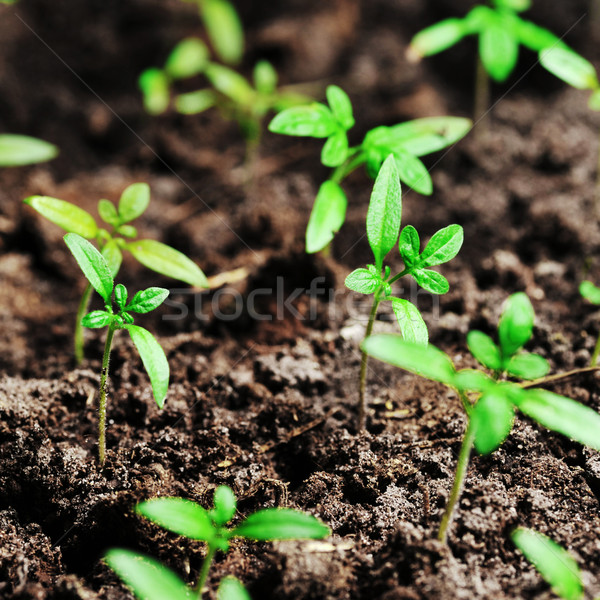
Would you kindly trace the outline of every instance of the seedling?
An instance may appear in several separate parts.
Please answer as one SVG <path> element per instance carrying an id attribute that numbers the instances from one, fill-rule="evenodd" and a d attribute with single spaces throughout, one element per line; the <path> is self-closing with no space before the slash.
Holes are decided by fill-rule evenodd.
<path id="1" fill-rule="evenodd" d="M 167 393 L 169 377 L 169 366 L 163 350 L 150 332 L 139 326 L 134 325 L 133 313 L 147 313 L 157 308 L 167 298 L 169 291 L 163 288 L 153 287 L 137 292 L 129 302 L 126 288 L 121 284 L 114 285 L 114 280 L 108 262 L 92 244 L 76 233 L 69 233 L 64 236 L 64 240 L 90 284 L 104 300 L 106 310 L 94 310 L 82 318 L 82 325 L 89 328 L 99 328 L 108 327 L 102 363 L 101 379 L 99 393 L 99 458 L 101 466 L 105 463 L 106 441 L 106 403 L 110 353 L 115 332 L 121 329 L 127 330 L 139 353 L 150 380 L 154 397 L 158 406 L 162 408 Z M 113 310 L 113 291 L 116 310 Z"/>
<path id="2" fill-rule="evenodd" d="M 342 181 L 351 173 L 364 164 L 369 175 L 375 179 L 383 162 L 391 153 L 395 158 L 399 179 L 420 194 L 431 195 L 433 188 L 431 177 L 419 157 L 435 152 L 453 144 L 465 136 L 471 126 L 471 120 L 452 117 L 439 117 L 419 119 L 389 127 L 385 126 L 376 127 L 368 132 L 359 146 L 349 147 L 348 132 L 355 124 L 350 98 L 340 87 L 332 85 L 326 89 L 328 105 L 318 103 L 290 108 L 279 113 L 270 123 L 269 130 L 275 133 L 326 139 L 321 155 L 323 165 L 334 168 L 330 178 L 320 186 L 310 217 L 306 232 L 306 253 L 318 252 L 328 246 L 345 221 L 347 198 L 341 186 Z"/>
<path id="3" fill-rule="evenodd" d="M 579 290 L 581 295 L 590 302 L 595 305 L 600 305 L 600 289 L 590 281 L 583 281 L 580 285 Z M 600 351 L 600 332 L 590 362 L 590 367 L 594 367 L 596 365 Z"/>
<path id="4" fill-rule="evenodd" d="M 390 301 L 404 339 L 417 344 L 428 345 L 428 330 L 417 307 L 410 301 L 392 296 L 391 285 L 403 277 L 410 274 L 422 288 L 434 294 L 446 294 L 449 289 L 449 283 L 443 275 L 428 268 L 447 262 L 456 256 L 463 243 L 463 228 L 459 225 L 451 225 L 435 233 L 421 253 L 419 235 L 416 229 L 408 224 L 400 235 L 402 198 L 395 157 L 391 154 L 383 164 L 376 179 L 368 208 L 366 225 L 368 241 L 374 256 L 374 263 L 355 270 L 346 277 L 345 286 L 352 290 L 367 295 L 373 295 L 373 302 L 365 334 L 365 339 L 371 335 L 380 301 Z M 359 393 L 358 427 L 363 430 L 365 419 L 365 397 L 368 354 L 363 350 L 361 356 Z M 382 267 L 384 259 L 398 241 L 400 254 L 404 262 L 404 270 L 392 276 L 389 266 Z"/>
<path id="5" fill-rule="evenodd" d="M 58 148 L 52 144 L 39 139 L 23 135 L 9 134 L 0 134 L 0 167 L 7 167 L 20 166 L 43 162 L 50 160 L 56 157 L 58 153 Z"/>
<path id="6" fill-rule="evenodd" d="M 105 557 L 105 561 L 132 589 L 140 599 L 154 600 L 202 598 L 212 561 L 217 551 L 227 552 L 232 538 L 241 538 L 263 541 L 302 539 L 322 539 L 330 534 L 329 528 L 313 516 L 296 510 L 284 508 L 272 508 L 260 510 L 247 517 L 238 525 L 231 528 L 226 527 L 236 513 L 237 502 L 233 492 L 228 486 L 220 486 L 215 490 L 212 510 L 207 510 L 195 502 L 181 498 L 156 498 L 137 504 L 136 512 L 171 532 L 193 539 L 206 542 L 207 550 L 194 593 L 173 573 L 153 560 L 122 550 L 111 550 Z M 226 578 L 220 584 L 218 598 L 224 600 L 241 600 L 248 597 L 242 585 L 232 578 Z M 167 590 L 177 591 L 171 596 L 166 595 Z"/>
<path id="7" fill-rule="evenodd" d="M 150 199 L 150 187 L 144 183 L 136 183 L 129 186 L 122 192 L 117 208 L 110 200 L 101 199 L 98 204 L 98 213 L 108 228 L 98 226 L 93 216 L 86 211 L 69 202 L 46 196 L 30 196 L 23 201 L 43 216 L 69 233 L 76 233 L 86 239 L 95 240 L 110 269 L 113 279 L 118 274 L 121 264 L 123 251 L 129 251 L 138 262 L 157 273 L 183 281 L 195 287 L 208 288 L 207 278 L 197 265 L 182 253 L 171 247 L 158 241 L 146 239 L 141 240 L 137 239 L 137 229 L 130 223 L 146 212 Z M 76 363 L 81 364 L 84 354 L 84 334 L 82 319 L 87 311 L 93 287 L 88 283 L 83 293 L 76 316 L 74 343 Z"/>
<path id="8" fill-rule="evenodd" d="M 528 298 L 523 292 L 511 295 L 507 301 L 498 326 L 499 346 L 485 333 L 475 331 L 468 333 L 467 344 L 472 354 L 492 375 L 479 370 L 466 369 L 457 371 L 451 359 L 433 345 L 424 346 L 404 340 L 394 335 L 374 335 L 363 342 L 362 349 L 369 355 L 427 378 L 445 384 L 458 392 L 467 417 L 467 425 L 459 454 L 456 473 L 451 493 L 439 530 L 438 539 L 445 543 L 455 507 L 460 497 L 473 445 L 479 454 L 489 454 L 498 448 L 508 436 L 512 428 L 516 408 L 543 426 L 600 451 L 600 415 L 588 407 L 573 400 L 542 389 L 532 389 L 532 385 L 539 385 L 560 378 L 556 376 L 542 379 L 550 367 L 544 357 L 521 350 L 533 335 L 534 311 Z M 532 383 L 518 383 L 499 379 L 505 375 L 523 380 L 536 380 Z"/>

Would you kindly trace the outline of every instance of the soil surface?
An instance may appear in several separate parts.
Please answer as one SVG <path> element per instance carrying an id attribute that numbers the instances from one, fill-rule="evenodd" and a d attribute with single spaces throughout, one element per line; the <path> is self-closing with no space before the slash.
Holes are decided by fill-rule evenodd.
<path id="1" fill-rule="evenodd" d="M 191 583 L 196 580 L 204 551 L 202 544 L 171 535 L 132 514 L 135 502 L 158 496 L 183 496 L 209 506 L 215 486 L 229 484 L 239 497 L 238 518 L 262 507 L 289 506 L 311 512 L 332 527 L 332 537 L 320 542 L 233 543 L 229 554 L 217 556 L 210 578 L 210 599 L 224 574 L 237 575 L 256 599 L 525 599 L 553 597 L 547 585 L 511 544 L 510 533 L 517 524 L 532 527 L 567 547 L 580 563 L 589 598 L 600 595 L 600 455 L 519 416 L 506 443 L 489 457 L 474 456 L 446 548 L 434 539 L 452 482 L 465 419 L 458 398 L 443 387 L 372 360 L 369 364 L 367 432 L 355 429 L 360 342 L 369 310 L 368 303 L 344 290 L 344 276 L 370 259 L 363 228 L 372 182 L 359 170 L 345 184 L 350 200 L 347 221 L 333 243 L 330 257 L 304 254 L 303 234 L 317 188 L 328 172 L 318 162 L 320 142 L 265 134 L 252 188 L 242 186 L 244 145 L 236 127 L 213 111 L 197 117 L 144 115 L 135 81 L 142 68 L 161 64 L 176 40 L 202 32 L 194 5 L 173 0 L 23 1 L 0 9 L 0 130 L 34 135 L 58 144 L 61 157 L 45 165 L 0 171 L 0 598 L 114 600 L 133 597 L 99 559 L 111 547 L 128 547 L 154 556 Z M 580 298 L 577 286 L 584 276 L 600 282 L 598 214 L 593 203 L 600 119 L 586 108 L 587 94 L 564 88 L 524 52 L 516 72 L 505 85 L 494 87 L 489 132 L 425 159 L 435 181 L 433 197 L 404 194 L 403 223 L 416 226 L 423 240 L 451 222 L 465 227 L 465 243 L 458 257 L 442 268 L 452 287 L 447 295 L 436 299 L 405 285 L 404 295 L 419 303 L 433 341 L 462 366 L 473 366 L 464 338 L 475 327 L 493 335 L 503 301 L 514 291 L 527 291 L 536 309 L 536 329 L 528 349 L 548 358 L 555 373 L 587 365 L 600 327 L 600 312 Z M 307 83 L 317 92 L 335 81 L 351 94 L 357 119 L 356 142 L 373 126 L 433 115 L 470 116 L 474 44 L 469 42 L 416 66 L 403 58 L 410 37 L 425 25 L 469 9 L 470 0 L 279 1 L 236 3 L 247 28 L 246 74 L 258 57 L 272 60 L 285 84 Z M 62 232 L 20 202 L 30 194 L 44 194 L 75 202 L 95 214 L 98 198 L 116 200 L 128 183 L 149 182 L 153 201 L 137 224 L 141 236 L 168 242 L 194 258 L 210 277 L 241 268 L 245 277 L 210 292 L 195 293 L 126 259 L 118 279 L 132 290 L 158 284 L 172 289 L 171 301 L 140 322 L 157 334 L 171 366 L 171 383 L 164 410 L 156 408 L 142 363 L 125 335 L 117 336 L 111 363 L 107 464 L 97 465 L 97 396 L 103 331 L 86 331 L 86 361 L 74 367 L 71 335 L 83 278 L 61 240 Z M 592 60 L 600 59 L 586 1 L 535 1 L 529 17 L 558 33 Z M 598 373 L 565 380 L 551 388 L 599 411 Z M 382 309 L 375 331 L 396 331 L 389 312 Z M 401 267 L 395 251 L 390 264 Z"/>

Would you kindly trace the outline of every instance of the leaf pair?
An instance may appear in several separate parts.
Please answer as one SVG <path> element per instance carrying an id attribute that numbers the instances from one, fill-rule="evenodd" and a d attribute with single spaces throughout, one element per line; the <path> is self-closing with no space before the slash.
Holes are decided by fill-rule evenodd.
<path id="1" fill-rule="evenodd" d="M 47 161 L 55 158 L 58 154 L 58 148 L 51 144 L 42 140 L 28 136 L 12 134 L 0 134 L 0 167 L 10 167 L 28 165 Z"/>

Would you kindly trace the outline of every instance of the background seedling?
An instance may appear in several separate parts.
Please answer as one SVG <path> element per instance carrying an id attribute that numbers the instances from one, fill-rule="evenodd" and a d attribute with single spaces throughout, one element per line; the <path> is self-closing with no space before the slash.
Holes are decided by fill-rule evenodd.
<path id="1" fill-rule="evenodd" d="M 391 154 L 383 164 L 376 179 L 368 208 L 366 227 L 368 240 L 376 262 L 355 270 L 346 277 L 345 286 L 352 290 L 367 295 L 373 295 L 373 302 L 365 334 L 365 339 L 371 335 L 380 301 L 390 301 L 404 339 L 419 344 L 427 345 L 428 339 L 427 327 L 417 307 L 409 301 L 392 296 L 391 285 L 404 276 L 411 275 L 420 286 L 434 294 L 445 294 L 450 287 L 446 278 L 429 267 L 445 263 L 455 257 L 463 244 L 463 228 L 459 225 L 451 225 L 435 233 L 424 250 L 420 252 L 420 240 L 416 229 L 410 225 L 405 227 L 400 235 L 402 198 L 395 157 Z M 364 349 L 360 358 L 358 427 L 363 430 L 365 422 L 365 397 L 368 356 Z M 400 236 L 399 250 L 405 266 L 400 273 L 392 275 L 389 266 L 383 267 L 384 259 L 397 243 Z"/>
<path id="2" fill-rule="evenodd" d="M 600 305 L 600 289 L 590 281 L 583 281 L 580 285 L 579 290 L 581 295 L 590 302 L 595 305 Z M 590 361 L 590 367 L 594 367 L 596 365 L 600 352 L 600 332 Z"/>
<path id="3" fill-rule="evenodd" d="M 0 134 L 0 167 L 7 167 L 20 166 L 43 162 L 53 159 L 58 155 L 58 148 L 52 144 L 39 139 L 23 135 L 9 134 Z"/>
<path id="4" fill-rule="evenodd" d="M 318 103 L 290 108 L 279 113 L 270 123 L 269 130 L 275 133 L 326 139 L 321 155 L 321 161 L 325 166 L 335 168 L 330 178 L 320 186 L 310 217 L 306 232 L 306 251 L 311 254 L 326 248 L 344 222 L 347 205 L 347 198 L 341 186 L 342 181 L 351 173 L 364 164 L 368 173 L 372 178 L 376 177 L 383 162 L 391 153 L 394 157 L 399 179 L 417 192 L 430 196 L 433 189 L 431 177 L 419 157 L 438 151 L 460 140 L 470 129 L 472 123 L 468 119 L 449 117 L 439 117 L 420 119 L 389 127 L 385 126 L 376 127 L 368 132 L 359 146 L 350 147 L 347 133 L 355 124 L 350 98 L 340 87 L 332 85 L 326 89 L 328 105 Z"/>
<path id="5" fill-rule="evenodd" d="M 120 284 L 115 285 L 109 264 L 93 245 L 78 234 L 70 233 L 64 236 L 67 245 L 90 284 L 104 300 L 106 310 L 95 310 L 84 316 L 82 320 L 83 326 L 91 328 L 108 328 L 103 357 L 99 397 L 99 458 L 101 466 L 105 463 L 106 440 L 106 401 L 110 354 L 114 333 L 121 328 L 127 330 L 139 353 L 150 380 L 154 397 L 160 409 L 163 406 L 168 387 L 169 375 L 169 366 L 163 350 L 150 332 L 143 328 L 133 324 L 133 313 L 147 313 L 160 306 L 169 293 L 166 289 L 154 287 L 137 292 L 129 302 L 126 288 Z M 117 310 L 113 312 L 113 292 Z"/>
<path id="6" fill-rule="evenodd" d="M 588 407 L 567 398 L 542 389 L 531 389 L 530 385 L 498 380 L 503 373 L 522 379 L 536 380 L 534 384 L 541 385 L 547 380 L 541 379 L 548 371 L 548 365 L 543 357 L 520 350 L 531 337 L 534 323 L 534 311 L 525 293 L 517 293 L 508 298 L 498 326 L 499 347 L 487 336 L 480 332 L 470 332 L 467 341 L 469 349 L 477 360 L 492 372 L 492 377 L 479 370 L 468 369 L 457 371 L 451 359 L 444 353 L 432 345 L 425 346 L 406 341 L 396 335 L 374 335 L 363 341 L 362 348 L 369 355 L 455 389 L 459 395 L 467 417 L 467 425 L 460 451 L 452 491 L 439 529 L 438 538 L 445 543 L 455 506 L 460 497 L 473 445 L 480 454 L 489 454 L 498 448 L 511 432 L 516 408 L 545 427 L 600 451 L 600 415 Z M 547 379 L 556 380 L 556 376 Z"/>
<path id="7" fill-rule="evenodd" d="M 91 214 L 70 202 L 46 196 L 30 196 L 23 201 L 43 216 L 69 233 L 75 233 L 87 239 L 95 240 L 110 269 L 113 279 L 118 274 L 121 264 L 123 251 L 129 251 L 138 262 L 157 273 L 183 281 L 195 287 L 208 288 L 208 283 L 204 274 L 197 265 L 182 253 L 171 247 L 155 240 L 137 240 L 137 229 L 130 223 L 145 212 L 150 201 L 150 187 L 144 183 L 136 183 L 129 186 L 123 191 L 117 207 L 110 201 L 103 199 L 98 202 L 98 213 L 108 228 L 99 227 Z M 76 318 L 74 343 L 76 363 L 80 365 L 84 354 L 84 337 L 82 319 L 88 308 L 93 287 L 89 283 L 85 289 L 80 302 Z"/>
<path id="8" fill-rule="evenodd" d="M 220 486 L 215 490 L 212 510 L 207 510 L 195 502 L 181 498 L 159 498 L 148 500 L 137 505 L 136 512 L 172 532 L 196 540 L 204 541 L 207 545 L 207 551 L 200 572 L 195 594 L 169 570 L 150 559 L 122 550 L 111 550 L 104 559 L 133 590 L 139 598 L 154 600 L 165 600 L 166 596 L 154 593 L 161 580 L 162 589 L 172 589 L 176 591 L 175 599 L 202 597 L 212 561 L 217 551 L 227 552 L 232 538 L 243 538 L 261 541 L 300 539 L 321 539 L 330 534 L 330 529 L 313 516 L 296 510 L 283 508 L 272 508 L 260 510 L 247 517 L 238 525 L 231 528 L 226 527 L 235 515 L 237 503 L 233 490 L 226 486 Z M 227 578 L 221 582 L 218 599 L 235 600 L 248 597 L 240 583 Z M 148 574 L 152 571 L 157 582 L 155 586 L 148 586 Z"/>

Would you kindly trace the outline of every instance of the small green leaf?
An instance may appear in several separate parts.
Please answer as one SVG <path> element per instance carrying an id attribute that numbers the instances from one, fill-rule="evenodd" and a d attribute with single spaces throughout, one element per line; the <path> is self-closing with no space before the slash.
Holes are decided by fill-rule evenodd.
<path id="1" fill-rule="evenodd" d="M 138 79 L 138 83 L 143 95 L 143 101 L 145 110 L 152 115 L 157 115 L 166 111 L 169 105 L 170 99 L 169 81 L 167 76 L 162 70 L 155 68 L 151 68 L 144 71 Z"/>
<path id="2" fill-rule="evenodd" d="M 428 342 L 428 332 L 427 327 L 417 307 L 412 303 L 407 300 L 398 298 L 392 298 L 392 307 L 400 328 L 403 337 L 406 341 L 427 346 Z"/>
<path id="3" fill-rule="evenodd" d="M 104 560 L 113 571 L 119 576 L 138 598 L 145 600 L 193 600 L 197 595 L 172 571 L 157 561 L 148 557 L 127 550 L 117 549 L 112 549 L 104 556 Z"/>
<path id="4" fill-rule="evenodd" d="M 117 276 L 122 262 L 122 254 L 120 249 L 115 240 L 111 239 L 106 243 L 101 252 L 109 267 L 113 279 Z"/>
<path id="5" fill-rule="evenodd" d="M 130 312 L 141 313 L 148 313 L 160 306 L 169 295 L 169 290 L 158 287 L 151 287 L 136 293 L 129 304 L 124 309 Z"/>
<path id="6" fill-rule="evenodd" d="M 579 291 L 583 298 L 596 305 L 600 305 L 600 289 L 591 282 L 591 281 L 582 281 L 579 287 Z"/>
<path id="7" fill-rule="evenodd" d="M 454 258 L 458 253 L 463 244 L 464 236 L 463 228 L 460 225 L 454 224 L 446 227 L 440 230 L 433 235 L 419 259 L 419 265 L 423 267 L 429 267 L 445 263 Z"/>
<path id="8" fill-rule="evenodd" d="M 511 10 L 517 12 L 523 12 L 530 9 L 531 5 L 531 0 L 494 0 L 494 3 L 497 7 Z"/>
<path id="9" fill-rule="evenodd" d="M 23 135 L 9 134 L 0 134 L 0 166 L 5 167 L 21 166 L 48 161 L 54 158 L 58 155 L 58 148 L 52 144 L 39 139 Z"/>
<path id="10" fill-rule="evenodd" d="M 117 210 L 113 203 L 105 199 L 101 199 L 98 203 L 98 212 L 102 220 L 108 224 L 117 227 L 120 223 L 119 214 L 118 216 Z"/>
<path id="11" fill-rule="evenodd" d="M 221 580 L 217 593 L 217 600 L 251 600 L 250 596 L 241 582 L 233 576 L 227 576 Z"/>
<path id="12" fill-rule="evenodd" d="M 533 353 L 522 352 L 511 357 L 504 369 L 511 375 L 526 380 L 534 380 L 545 376 L 550 371 L 550 366 L 547 360 L 541 356 Z"/>
<path id="13" fill-rule="evenodd" d="M 150 380 L 154 397 L 159 408 L 163 407 L 165 398 L 168 390 L 169 376 L 169 366 L 163 350 L 152 334 L 148 331 L 141 327 L 133 325 L 126 325 L 131 337 L 139 353 Z"/>
<path id="14" fill-rule="evenodd" d="M 489 75 L 497 82 L 501 82 L 505 81 L 514 69 L 518 58 L 518 52 L 519 46 L 518 41 L 513 32 L 507 25 L 506 19 L 498 19 L 495 23 L 491 24 L 480 33 L 479 46 L 479 51 L 482 62 Z"/>
<path id="15" fill-rule="evenodd" d="M 328 103 L 336 119 L 343 129 L 347 131 L 353 127 L 355 123 L 351 101 L 346 93 L 339 87 L 334 85 L 330 85 L 327 87 L 326 94 Z"/>
<path id="16" fill-rule="evenodd" d="M 127 290 L 124 285 L 120 284 L 115 285 L 114 293 L 115 301 L 118 306 L 121 310 L 126 306 L 128 294 Z"/>
<path id="17" fill-rule="evenodd" d="M 253 72 L 253 79 L 256 90 L 261 94 L 266 95 L 273 94 L 276 90 L 278 78 L 277 73 L 271 63 L 265 60 L 260 60 L 255 66 Z"/>
<path id="18" fill-rule="evenodd" d="M 209 61 L 209 51 L 205 44 L 198 38 L 186 38 L 177 44 L 170 54 L 165 65 L 165 71 L 172 79 L 182 79 L 192 77 L 203 72 Z"/>
<path id="19" fill-rule="evenodd" d="M 193 286 L 205 288 L 209 287 L 206 277 L 196 264 L 182 253 L 171 247 L 155 240 L 137 240 L 127 243 L 125 246 L 139 262 L 148 268 L 154 271 L 162 274 L 185 282 Z"/>
<path id="20" fill-rule="evenodd" d="M 512 532 L 511 537 L 516 546 L 535 567 L 540 574 L 551 587 L 556 595 L 565 600 L 582 600 L 584 596 L 584 589 L 579 567 L 575 560 L 565 549 L 548 537 L 529 529 L 519 527 Z"/>
<path id="21" fill-rule="evenodd" d="M 361 345 L 361 349 L 371 356 L 383 361 L 417 374 L 423 377 L 449 385 L 453 385 L 455 373 L 454 365 L 448 356 L 431 344 L 427 346 L 406 341 L 397 335 L 385 334 L 380 334 L 368 337 Z"/>
<path id="22" fill-rule="evenodd" d="M 590 62 L 572 50 L 568 48 L 558 46 L 543 49 L 539 55 L 540 62 L 543 67 L 558 78 L 570 85 L 578 89 L 589 89 L 594 90 L 600 85 L 598 81 L 596 70 Z"/>
<path id="23" fill-rule="evenodd" d="M 592 93 L 588 101 L 588 106 L 591 110 L 596 111 L 600 111 L 600 88 Z"/>
<path id="24" fill-rule="evenodd" d="M 91 312 L 84 316 L 81 322 L 84 327 L 91 328 L 102 328 L 108 326 L 113 319 L 113 315 L 105 311 L 100 310 L 96 310 Z"/>
<path id="25" fill-rule="evenodd" d="M 383 282 L 380 276 L 378 277 L 376 273 L 372 273 L 370 270 L 363 268 L 359 268 L 350 273 L 346 278 L 345 285 L 349 289 L 362 294 L 373 294 L 376 290 Z"/>
<path id="26" fill-rule="evenodd" d="M 92 244 L 76 233 L 69 233 L 64 236 L 65 242 L 76 260 L 79 266 L 90 283 L 107 304 L 110 304 L 114 283 L 110 269 L 105 259 Z"/>
<path id="27" fill-rule="evenodd" d="M 398 239 L 401 220 L 402 203 L 401 190 L 394 156 L 390 155 L 384 162 L 376 179 L 371 196 L 367 216 L 366 227 L 368 240 L 374 255 L 377 270 L 381 272 L 383 260 L 396 243 Z"/>
<path id="28" fill-rule="evenodd" d="M 518 19 L 516 21 L 517 26 L 516 33 L 521 44 L 535 52 L 539 52 L 550 47 L 565 47 L 565 44 L 554 34 L 548 30 L 537 25 L 529 21 Z"/>
<path id="29" fill-rule="evenodd" d="M 412 225 L 408 225 L 401 231 L 399 242 L 399 248 L 400 254 L 407 268 L 410 268 L 418 259 L 420 251 L 420 239 L 417 231 Z"/>
<path id="30" fill-rule="evenodd" d="M 519 410 L 547 428 L 560 433 L 580 443 L 600 451 L 600 415 L 590 408 L 573 400 L 542 389 L 535 389 L 525 391 L 517 402 Z"/>
<path id="31" fill-rule="evenodd" d="M 498 326 L 498 331 L 501 351 L 505 358 L 513 355 L 531 338 L 534 324 L 534 311 L 528 296 L 523 292 L 519 292 L 510 296 L 506 302 Z"/>
<path id="32" fill-rule="evenodd" d="M 85 238 L 90 239 L 94 238 L 98 232 L 98 228 L 94 219 L 88 212 L 69 202 L 62 200 L 46 196 L 30 196 L 23 201 L 29 205 L 48 220 L 70 233 L 75 233 Z"/>
<path id="33" fill-rule="evenodd" d="M 120 198 L 118 208 L 118 212 L 121 222 L 124 223 L 134 220 L 143 214 L 149 205 L 150 199 L 150 188 L 148 184 L 144 183 L 135 183 L 128 186 L 123 192 Z"/>
<path id="34" fill-rule="evenodd" d="M 316 103 L 311 103 L 313 104 L 291 107 L 277 114 L 270 123 L 268 129 L 272 132 L 286 135 L 311 137 L 318 138 L 326 138 L 333 134 L 337 129 L 338 125 L 330 109 L 322 104 Z"/>
<path id="35" fill-rule="evenodd" d="M 118 233 L 124 236 L 129 238 L 133 238 L 137 237 L 137 229 L 131 225 L 125 224 L 126 225 L 121 225 L 117 230 Z"/>
<path id="36" fill-rule="evenodd" d="M 228 486 L 223 485 L 216 488 L 214 495 L 214 508 L 211 512 L 211 516 L 218 527 L 219 526 L 223 526 L 231 520 L 235 514 L 237 503 L 234 493 Z"/>
<path id="37" fill-rule="evenodd" d="M 321 160 L 322 164 L 328 167 L 336 167 L 342 164 L 347 158 L 349 145 L 346 133 L 344 130 L 340 129 L 329 137 L 323 147 L 321 155 Z"/>
<path id="38" fill-rule="evenodd" d="M 463 391 L 477 391 L 482 392 L 498 385 L 493 379 L 483 372 L 475 369 L 463 369 L 457 372 L 454 382 L 456 389 Z"/>
<path id="39" fill-rule="evenodd" d="M 183 114 L 198 114 L 216 105 L 217 101 L 217 97 L 213 90 L 205 89 L 182 94 L 175 97 L 175 106 L 177 111 Z"/>
<path id="40" fill-rule="evenodd" d="M 215 89 L 238 104 L 244 106 L 251 106 L 254 100 L 255 92 L 245 78 L 235 71 L 225 66 L 214 63 L 210 63 L 205 70 L 205 74 Z"/>
<path id="41" fill-rule="evenodd" d="M 500 371 L 502 368 L 502 357 L 499 349 L 494 342 L 492 338 L 480 331 L 475 331 L 468 332 L 467 339 L 467 345 L 472 355 L 485 367 L 493 371 Z"/>
<path id="42" fill-rule="evenodd" d="M 514 410 L 511 402 L 497 390 L 486 391 L 477 402 L 470 417 L 475 428 L 475 434 L 474 445 L 477 452 L 484 455 L 493 452 L 502 444 L 512 429 L 514 417 Z"/>
<path id="43" fill-rule="evenodd" d="M 136 513 L 141 515 L 171 532 L 193 539 L 207 541 L 211 540 L 215 533 L 215 529 L 209 516 L 209 512 L 195 502 L 182 498 L 167 497 L 151 499 L 137 504 Z"/>
<path id="44" fill-rule="evenodd" d="M 439 22 L 431 26 L 424 29 L 413 37 L 410 44 L 409 53 L 418 58 L 433 55 L 443 51 L 451 47 L 463 38 L 468 34 L 463 20 L 455 18 L 451 18 Z"/>
<path id="45" fill-rule="evenodd" d="M 433 191 L 433 183 L 428 171 L 424 164 L 415 156 L 404 150 L 395 150 L 394 155 L 398 171 L 399 179 L 412 189 L 423 195 L 431 195 Z"/>
<path id="46" fill-rule="evenodd" d="M 445 277 L 439 273 L 435 271 L 427 269 L 417 269 L 411 272 L 411 274 L 417 283 L 424 289 L 433 294 L 439 295 L 446 294 L 449 290 L 449 283 Z"/>
<path id="47" fill-rule="evenodd" d="M 321 184 L 311 212 L 306 231 L 306 252 L 310 254 L 321 250 L 328 245 L 344 223 L 347 205 L 347 199 L 345 193 L 339 185 L 331 180 L 327 180 Z"/>
<path id="48" fill-rule="evenodd" d="M 257 511 L 248 517 L 230 533 L 231 537 L 242 537 L 262 541 L 296 539 L 322 539 L 330 534 L 330 529 L 315 517 L 307 513 L 285 508 L 270 508 Z"/>
<path id="49" fill-rule="evenodd" d="M 237 64 L 242 58 L 244 43 L 243 26 L 233 5 L 228 0 L 204 0 L 200 5 L 200 13 L 210 39 L 211 43 L 220 59 L 229 64 Z"/>

